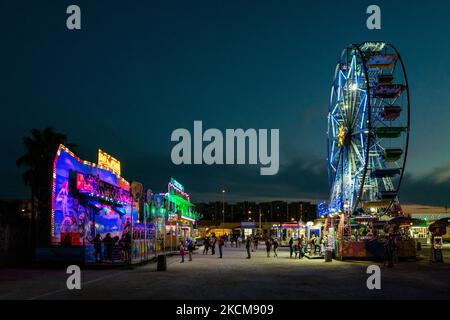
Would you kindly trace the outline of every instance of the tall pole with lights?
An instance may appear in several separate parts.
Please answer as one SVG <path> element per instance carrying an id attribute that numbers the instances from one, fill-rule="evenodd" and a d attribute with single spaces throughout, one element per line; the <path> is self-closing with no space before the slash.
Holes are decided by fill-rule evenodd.
<path id="1" fill-rule="evenodd" d="M 225 191 L 226 193 L 225 189 L 223 189 L 221 190 L 222 194 L 222 234 L 224 231 L 225 218 L 224 211 L 225 213 L 224 203 Z"/>

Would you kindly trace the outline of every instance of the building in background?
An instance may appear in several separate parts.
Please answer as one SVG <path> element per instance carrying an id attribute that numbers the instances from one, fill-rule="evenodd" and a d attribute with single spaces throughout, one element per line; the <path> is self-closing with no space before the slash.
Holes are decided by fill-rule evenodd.
<path id="1" fill-rule="evenodd" d="M 290 202 L 282 201 L 260 202 L 260 203 L 245 201 L 232 204 L 228 203 L 218 202 L 202 203 L 196 204 L 198 211 L 203 213 L 205 220 L 209 220 L 212 224 L 217 225 L 223 222 L 241 222 L 246 221 L 255 222 L 258 228 L 259 223 L 276 222 L 281 223 L 294 221 L 293 220 L 306 222 L 313 221 L 318 217 L 317 212 L 317 205 L 310 202 L 302 201 Z M 222 208 L 224 208 L 224 215 L 222 215 Z"/>

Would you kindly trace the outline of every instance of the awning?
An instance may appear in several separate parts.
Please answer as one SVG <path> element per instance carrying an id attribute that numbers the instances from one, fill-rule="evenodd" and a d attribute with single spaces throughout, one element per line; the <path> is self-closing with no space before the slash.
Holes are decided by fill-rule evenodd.
<path id="1" fill-rule="evenodd" d="M 173 195 L 167 194 L 166 196 L 168 200 L 177 204 L 177 205 L 188 206 L 194 206 L 194 204 L 193 204 L 187 200 L 182 197 L 178 195 Z"/>
<path id="2" fill-rule="evenodd" d="M 433 223 L 429 226 L 429 231 L 435 234 L 436 235 L 442 235 L 446 234 L 446 229 L 449 225 L 450 227 L 450 218 L 444 218 L 439 220 L 438 220 Z"/>

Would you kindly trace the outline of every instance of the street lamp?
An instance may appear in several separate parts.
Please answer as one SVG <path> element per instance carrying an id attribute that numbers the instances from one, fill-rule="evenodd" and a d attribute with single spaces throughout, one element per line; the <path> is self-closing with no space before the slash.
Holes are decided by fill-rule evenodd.
<path id="1" fill-rule="evenodd" d="M 261 231 L 262 229 L 261 221 L 262 215 L 261 210 L 259 213 L 259 227 Z"/>
<path id="2" fill-rule="evenodd" d="M 224 211 L 225 213 L 224 207 L 224 203 L 225 191 L 226 193 L 225 189 L 223 189 L 221 190 L 222 194 L 222 234 L 224 234 L 224 228 L 225 220 Z"/>

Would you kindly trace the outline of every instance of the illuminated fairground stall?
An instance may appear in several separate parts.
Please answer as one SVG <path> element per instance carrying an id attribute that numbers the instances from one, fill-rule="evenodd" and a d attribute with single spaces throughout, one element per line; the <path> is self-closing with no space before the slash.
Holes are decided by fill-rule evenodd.
<path id="1" fill-rule="evenodd" d="M 292 237 L 295 240 L 299 239 L 302 235 L 306 240 L 307 236 L 307 226 L 302 224 L 296 223 L 290 222 L 292 223 L 287 223 L 275 224 L 270 228 L 272 237 L 276 237 L 279 240 L 280 246 L 289 246 L 289 242 Z"/>
<path id="2" fill-rule="evenodd" d="M 84 262 L 89 263 L 98 261 L 95 256 L 94 240 L 98 235 L 103 241 L 104 248 L 106 237 L 113 248 L 110 256 L 105 257 L 103 248 L 100 261 L 105 261 L 108 257 L 110 262 L 132 262 L 133 258 L 143 258 L 143 254 L 154 250 L 154 244 L 142 237 L 147 232 L 142 232 L 142 223 L 139 219 L 139 199 L 133 199 L 130 188 L 130 183 L 120 176 L 120 162 L 99 149 L 97 164 L 82 160 L 61 144 L 54 161 L 52 183 L 51 237 L 54 251 L 58 247 L 65 248 L 68 255 L 78 252 L 83 258 Z M 123 248 L 129 248 L 123 243 L 128 243 L 130 249 L 126 250 Z"/>
<path id="3" fill-rule="evenodd" d="M 166 233 L 166 237 L 165 241 L 166 247 L 170 248 L 174 251 L 180 240 L 184 240 L 196 236 L 196 223 L 201 215 L 194 211 L 194 206 L 190 201 L 190 196 L 186 193 L 183 185 L 174 179 L 172 177 L 168 185 L 168 191 L 165 196 L 167 205 Z"/>
<path id="4" fill-rule="evenodd" d="M 336 253 L 339 258 L 361 257 L 373 257 L 378 251 L 375 240 L 379 240 L 379 247 L 401 228 L 392 222 L 392 227 L 386 226 L 391 219 L 403 215 L 398 198 L 407 156 L 410 127 L 409 123 L 410 115 L 409 89 L 403 62 L 399 53 L 392 45 L 382 42 L 365 42 L 345 47 L 336 66 L 331 92 L 328 117 L 328 164 L 330 195 L 326 222 L 324 228 L 329 243 L 335 242 Z M 398 240 L 400 257 L 415 257 L 414 241 L 405 233 Z"/>

